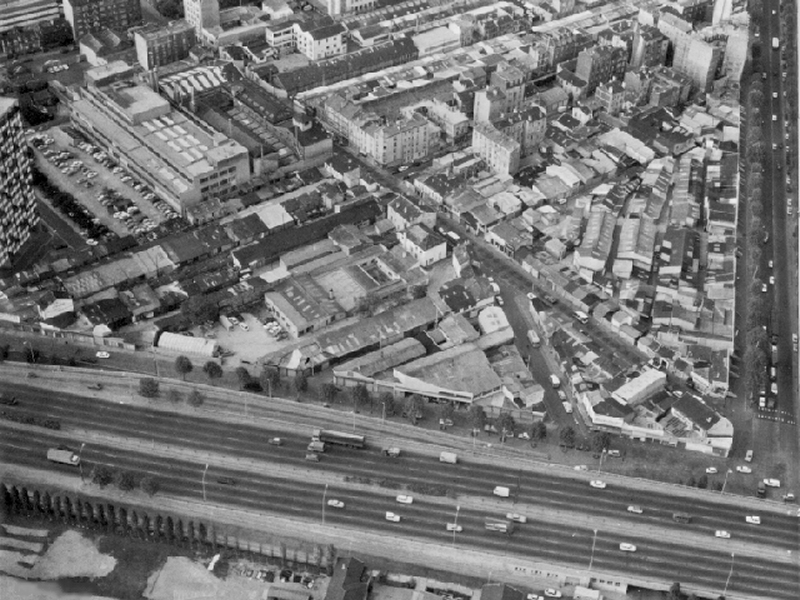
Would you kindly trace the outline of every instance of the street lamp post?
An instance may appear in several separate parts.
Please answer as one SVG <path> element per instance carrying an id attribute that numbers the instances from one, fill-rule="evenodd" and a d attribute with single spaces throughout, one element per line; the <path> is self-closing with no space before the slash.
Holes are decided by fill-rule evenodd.
<path id="1" fill-rule="evenodd" d="M 727 483 L 728 475 L 732 473 L 731 469 L 727 469 L 726 472 L 722 487 L 720 493 L 724 495 L 725 488 Z"/>
<path id="2" fill-rule="evenodd" d="M 456 509 L 454 525 L 453 532 L 453 540 L 452 545 L 454 549 L 458 523 L 458 518 L 460 509 L 460 505 L 457 505 Z"/>
<path id="3" fill-rule="evenodd" d="M 725 587 L 723 592 L 723 596 L 727 595 L 727 591 L 732 575 L 734 563 L 734 559 L 735 557 L 734 553 L 731 553 L 731 561 L 729 573 L 726 580 Z"/>
<path id="4" fill-rule="evenodd" d="M 203 499 L 205 503 L 206 501 L 206 474 L 209 466 L 207 462 L 203 471 L 202 479 L 202 483 Z"/>
<path id="5" fill-rule="evenodd" d="M 598 530 L 596 528 L 594 531 L 593 541 L 588 569 L 590 572 L 592 567 L 593 562 L 593 558 L 595 550 L 597 534 Z"/>
<path id="6" fill-rule="evenodd" d="M 84 480 L 84 476 L 83 472 L 81 456 L 82 456 L 82 452 L 86 444 L 87 443 L 82 443 L 78 454 L 78 462 L 81 481 L 83 484 Z"/>
<path id="7" fill-rule="evenodd" d="M 322 499 L 322 523 L 324 526 L 325 522 L 325 515 L 326 497 L 328 488 L 328 484 L 326 482 L 325 486 Z"/>

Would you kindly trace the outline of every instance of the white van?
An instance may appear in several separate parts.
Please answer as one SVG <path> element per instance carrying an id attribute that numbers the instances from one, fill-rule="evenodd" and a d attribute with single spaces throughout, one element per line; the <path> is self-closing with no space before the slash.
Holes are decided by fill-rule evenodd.
<path id="1" fill-rule="evenodd" d="M 585 324 L 587 323 L 589 319 L 589 315 L 582 311 L 575 311 L 574 314 L 575 319 L 579 321 L 580 323 Z"/>
<path id="2" fill-rule="evenodd" d="M 558 389 L 560 387 L 561 383 L 560 379 L 554 374 L 550 374 L 549 378 L 550 380 L 551 385 L 554 389 Z"/>
<path id="3" fill-rule="evenodd" d="M 508 487 L 500 486 L 496 486 L 493 491 L 493 494 L 497 496 L 506 498 L 510 496 L 510 490 Z"/>

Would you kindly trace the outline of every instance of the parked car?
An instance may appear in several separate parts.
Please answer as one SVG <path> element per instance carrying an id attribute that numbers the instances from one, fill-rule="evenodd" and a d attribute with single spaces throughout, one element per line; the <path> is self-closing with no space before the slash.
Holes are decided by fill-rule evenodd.
<path id="1" fill-rule="evenodd" d="M 714 467 L 707 467 L 705 471 L 708 474 L 716 474 L 718 473 L 718 469 Z"/>
<path id="2" fill-rule="evenodd" d="M 752 469 L 750 467 L 742 465 L 740 465 L 736 467 L 736 471 L 743 474 L 750 474 L 752 473 Z"/>
<path id="3" fill-rule="evenodd" d="M 110 358 L 110 354 L 108 352 L 104 351 L 99 351 L 96 353 L 96 357 L 102 359 L 108 359 Z"/>
<path id="4" fill-rule="evenodd" d="M 562 597 L 562 593 L 560 591 L 550 588 L 546 588 L 543 593 L 546 597 L 555 598 L 560 598 Z"/>

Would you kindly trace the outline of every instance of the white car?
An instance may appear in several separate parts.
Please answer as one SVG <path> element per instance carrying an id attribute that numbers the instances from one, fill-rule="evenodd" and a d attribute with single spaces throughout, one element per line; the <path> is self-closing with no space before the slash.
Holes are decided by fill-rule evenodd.
<path id="1" fill-rule="evenodd" d="M 762 283 L 761 289 L 762 293 L 767 293 L 768 289 L 768 285 L 766 283 Z"/>
<path id="2" fill-rule="evenodd" d="M 770 275 L 769 278 L 769 284 L 774 286 L 775 284 L 775 279 L 774 275 Z"/>
<path id="3" fill-rule="evenodd" d="M 399 495 L 395 498 L 397 502 L 403 504 L 412 504 L 413 502 L 413 497 L 409 495 Z"/>
<path id="4" fill-rule="evenodd" d="M 546 588 L 543 593 L 546 597 L 555 598 L 560 598 L 562 597 L 562 593 L 560 591 L 550 588 Z"/>
<path id="5" fill-rule="evenodd" d="M 327 505 L 332 507 L 341 509 L 345 506 L 343 502 L 339 500 L 335 499 L 331 499 L 327 501 Z"/>
<path id="6" fill-rule="evenodd" d="M 242 322 L 240 322 L 239 325 L 240 329 L 245 332 L 247 332 L 249 331 L 249 327 L 246 323 Z"/>
<path id="7" fill-rule="evenodd" d="M 768 262 L 768 265 L 771 270 L 774 266 L 774 263 L 772 259 L 771 258 Z"/>
<path id="8" fill-rule="evenodd" d="M 714 467 L 707 467 L 705 471 L 708 474 L 716 474 L 718 473 L 718 469 Z"/>
<path id="9" fill-rule="evenodd" d="M 758 525 L 761 524 L 761 520 L 759 516 L 752 515 L 750 516 L 746 516 L 745 521 L 750 524 L 754 524 Z"/>
<path id="10" fill-rule="evenodd" d="M 729 532 L 724 530 L 716 530 L 715 533 L 715 537 L 726 539 L 730 539 L 730 537 L 731 537 Z"/>
<path id="11" fill-rule="evenodd" d="M 636 546 L 632 544 L 628 543 L 620 543 L 619 547 L 621 551 L 626 552 L 636 552 Z"/>
<path id="12" fill-rule="evenodd" d="M 763 480 L 764 485 L 771 487 L 780 488 L 781 484 L 780 480 L 773 478 L 768 478 Z"/>
<path id="13" fill-rule="evenodd" d="M 536 297 L 534 293 L 532 292 L 528 292 L 527 294 L 527 298 L 532 301 L 535 300 Z"/>
<path id="14" fill-rule="evenodd" d="M 507 513 L 506 518 L 512 521 L 523 524 L 527 523 L 527 517 L 523 515 L 516 513 Z"/>
<path id="15" fill-rule="evenodd" d="M 540 595 L 534 593 L 530 593 L 526 595 L 526 600 L 544 600 L 544 597 Z"/>
<path id="16" fill-rule="evenodd" d="M 627 507 L 627 511 L 631 513 L 638 514 L 642 514 L 644 510 L 640 507 L 636 505 L 631 505 Z"/>
<path id="17" fill-rule="evenodd" d="M 454 532 L 459 533 L 463 531 L 463 527 L 454 523 L 448 523 L 446 526 L 447 531 L 450 532 Z"/>
<path id="18" fill-rule="evenodd" d="M 102 359 L 108 359 L 110 358 L 110 354 L 108 352 L 104 351 L 99 351 L 96 353 L 96 357 Z"/>
<path id="19" fill-rule="evenodd" d="M 574 468 L 574 470 L 579 471 L 587 471 L 588 469 L 587 465 L 576 465 Z"/>
<path id="20" fill-rule="evenodd" d="M 591 480 L 590 482 L 590 486 L 594 488 L 601 489 L 605 489 L 606 487 L 606 483 L 600 480 Z"/>
<path id="21" fill-rule="evenodd" d="M 749 467 L 744 465 L 740 465 L 736 467 L 736 471 L 739 473 L 746 474 L 751 474 L 753 470 Z"/>
<path id="22" fill-rule="evenodd" d="M 396 522 L 394 523 L 400 522 L 401 518 L 400 516 L 392 512 L 386 512 L 385 518 L 387 521 Z"/>

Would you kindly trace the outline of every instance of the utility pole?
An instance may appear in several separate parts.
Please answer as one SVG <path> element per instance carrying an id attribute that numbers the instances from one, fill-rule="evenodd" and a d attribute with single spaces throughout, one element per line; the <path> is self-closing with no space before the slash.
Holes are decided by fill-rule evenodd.
<path id="1" fill-rule="evenodd" d="M 594 533 L 592 547 L 589 565 L 587 570 L 591 571 L 592 566 L 593 562 L 593 558 L 595 550 L 597 534 L 598 530 L 596 529 L 595 528 Z"/>

